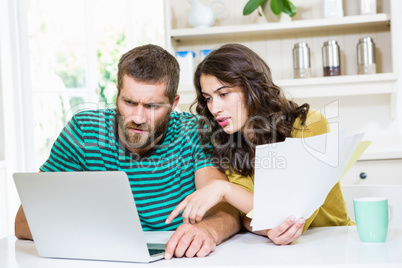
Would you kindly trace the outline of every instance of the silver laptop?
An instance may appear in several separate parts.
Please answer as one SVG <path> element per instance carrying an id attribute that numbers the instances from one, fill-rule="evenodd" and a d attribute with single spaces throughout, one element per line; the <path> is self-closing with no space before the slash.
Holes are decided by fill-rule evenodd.
<path id="1" fill-rule="evenodd" d="M 15 173 L 13 176 L 38 254 L 43 257 L 135 262 L 150 262 L 163 258 L 166 240 L 161 244 L 147 244 L 141 225 L 127 176 L 125 172 L 119 171 L 109 172 L 51 172 Z"/>

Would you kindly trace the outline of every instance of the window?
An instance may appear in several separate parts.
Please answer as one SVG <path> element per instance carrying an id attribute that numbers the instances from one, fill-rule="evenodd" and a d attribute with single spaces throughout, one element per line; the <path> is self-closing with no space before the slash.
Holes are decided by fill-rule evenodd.
<path id="1" fill-rule="evenodd" d="M 135 46 L 150 43 L 164 46 L 163 5 L 163 0 L 142 1 L 122 0 L 71 0 L 67 1 L 39 0 L 28 0 L 28 8 L 27 21 L 29 37 L 29 56 L 32 97 L 32 112 L 35 157 L 35 166 L 39 168 L 47 158 L 53 143 L 64 126 L 75 113 L 87 109 L 95 109 L 115 106 L 117 64 L 121 55 Z"/>

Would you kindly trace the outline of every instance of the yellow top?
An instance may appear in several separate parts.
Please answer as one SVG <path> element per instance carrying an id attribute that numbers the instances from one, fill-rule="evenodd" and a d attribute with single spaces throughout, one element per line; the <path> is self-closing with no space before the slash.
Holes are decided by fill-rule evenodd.
<path id="1" fill-rule="evenodd" d="M 329 193 L 323 205 L 315 211 L 310 218 L 306 219 L 303 230 L 303 234 L 309 227 L 328 226 L 344 226 L 353 225 L 353 224 L 348 215 L 346 206 L 340 186 L 340 182 L 338 182 Z M 322 114 L 317 111 L 310 111 L 308 113 L 305 127 L 302 126 L 299 117 L 295 121 L 291 135 L 294 138 L 302 138 L 309 137 L 326 133 L 330 131 L 330 128 L 327 119 Z M 226 174 L 230 182 L 238 185 L 252 192 L 254 188 L 254 176 L 245 176 L 227 171 Z"/>

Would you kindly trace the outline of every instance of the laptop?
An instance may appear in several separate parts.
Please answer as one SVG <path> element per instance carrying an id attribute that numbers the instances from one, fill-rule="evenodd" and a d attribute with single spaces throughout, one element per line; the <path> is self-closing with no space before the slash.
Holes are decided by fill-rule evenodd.
<path id="1" fill-rule="evenodd" d="M 51 172 L 17 173 L 13 174 L 15 184 L 39 255 L 43 257 L 77 259 L 134 262 L 152 262 L 163 258 L 166 242 L 172 232 L 152 232 L 155 241 L 155 233 L 160 233 L 162 237 L 157 239 L 164 243 L 147 244 L 145 234 L 142 229 L 127 175 L 121 171 L 108 171 L 106 172 Z"/>

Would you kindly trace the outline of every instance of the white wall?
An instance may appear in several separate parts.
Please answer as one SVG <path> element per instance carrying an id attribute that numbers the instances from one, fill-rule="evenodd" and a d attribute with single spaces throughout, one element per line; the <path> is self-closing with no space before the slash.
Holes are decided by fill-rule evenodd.
<path id="1" fill-rule="evenodd" d="M 4 138 L 4 127 L 3 120 L 4 122 L 4 117 L 3 104 L 0 108 L 0 162 L 5 160 L 5 147 Z M 0 104 L 4 103 L 3 102 L 3 99 L 1 89 L 0 91 Z M 2 84 L 1 71 L 1 65 L 0 68 L 0 85 Z"/>
<path id="2" fill-rule="evenodd" d="M 24 12 L 26 1 L 0 0 L 0 97 L 0 124 L 2 131 L 0 145 L 2 145 L 0 152 L 4 152 L 4 159 L 0 160 L 0 238 L 14 233 L 14 218 L 20 203 L 19 198 L 12 177 L 12 173 L 19 171 L 24 171 L 28 169 L 26 159 L 32 156 L 27 152 L 26 148 L 33 144 L 32 140 L 28 137 L 24 127 L 23 116 L 24 113 L 30 114 L 30 105 L 27 101 L 27 94 L 21 89 L 29 90 L 26 84 L 27 76 L 22 63 L 27 58 L 21 54 L 21 44 L 25 44 L 20 39 L 22 28 L 21 20 L 17 21 L 18 16 L 18 12 Z"/>

